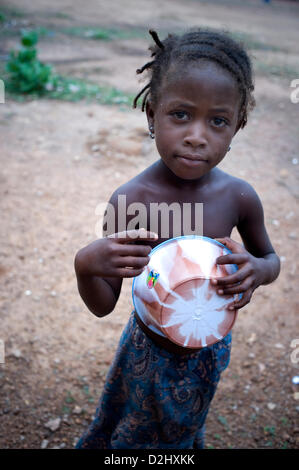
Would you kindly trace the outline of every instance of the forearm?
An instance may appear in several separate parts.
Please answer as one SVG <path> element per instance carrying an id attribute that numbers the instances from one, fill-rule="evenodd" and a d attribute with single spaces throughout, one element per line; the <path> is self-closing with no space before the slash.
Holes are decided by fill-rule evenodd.
<path id="1" fill-rule="evenodd" d="M 105 316 L 113 310 L 116 304 L 117 300 L 115 293 L 110 284 L 104 279 L 91 273 L 88 268 L 90 265 L 90 260 L 86 253 L 86 249 L 81 249 L 77 254 L 74 261 L 74 266 L 77 279 L 78 290 L 82 299 L 90 311 L 95 315 L 99 317 Z"/>
<path id="2" fill-rule="evenodd" d="M 99 277 L 95 276 L 91 276 L 81 275 L 77 273 L 77 279 L 78 289 L 81 297 L 88 308 L 93 314 L 99 317 L 105 316 L 112 312 L 115 307 L 117 300 L 113 291 L 112 287 L 103 279 Z"/>
<path id="3" fill-rule="evenodd" d="M 256 258 L 259 260 L 260 268 L 260 280 L 259 285 L 264 285 L 272 283 L 278 276 L 280 271 L 280 260 L 278 256 L 274 253 L 270 253 L 260 258 Z"/>

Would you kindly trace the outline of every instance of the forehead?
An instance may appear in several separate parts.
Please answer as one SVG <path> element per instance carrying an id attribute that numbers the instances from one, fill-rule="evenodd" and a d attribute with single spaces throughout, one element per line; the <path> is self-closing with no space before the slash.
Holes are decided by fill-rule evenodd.
<path id="1" fill-rule="evenodd" d="M 225 105 L 235 108 L 239 103 L 241 98 L 238 86 L 235 80 L 231 74 L 220 66 L 213 62 L 209 61 L 205 61 L 195 65 L 189 65 L 186 67 L 180 66 L 178 71 L 178 65 L 169 69 L 166 76 L 163 80 L 159 95 L 159 101 L 161 105 L 174 100 L 187 100 L 195 103 L 204 101 L 216 106 Z"/>

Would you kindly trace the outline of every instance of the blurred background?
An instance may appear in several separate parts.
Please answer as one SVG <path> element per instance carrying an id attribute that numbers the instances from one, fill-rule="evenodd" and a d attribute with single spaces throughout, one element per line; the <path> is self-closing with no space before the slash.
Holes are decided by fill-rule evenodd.
<path id="1" fill-rule="evenodd" d="M 241 310 L 233 331 L 233 345 L 230 365 L 223 375 L 208 417 L 206 447 L 211 448 L 299 448 L 298 422 L 299 400 L 298 377 L 299 347 L 297 278 L 298 240 L 298 149 L 299 75 L 299 1 L 184 0 L 91 0 L 84 2 L 73 0 L 32 1 L 0 0 L 0 77 L 5 83 L 5 102 L 0 105 L 0 192 L 1 224 L 0 245 L 0 336 L 5 352 L 0 368 L 0 448 L 72 448 L 91 420 L 122 330 L 132 310 L 131 280 L 126 280 L 115 311 L 106 318 L 98 319 L 87 310 L 78 293 L 73 265 L 75 252 L 98 237 L 102 213 L 98 208 L 107 201 L 114 190 L 158 159 L 153 142 L 148 136 L 146 118 L 140 109 L 132 109 L 132 100 L 145 84 L 135 71 L 149 60 L 150 29 L 156 29 L 162 39 L 171 32 L 181 32 L 190 27 L 206 26 L 229 31 L 247 47 L 254 66 L 256 107 L 249 117 L 248 125 L 234 137 L 231 152 L 221 164 L 222 169 L 253 184 L 263 203 L 267 228 L 282 263 L 281 275 L 272 285 L 259 287 L 250 304 Z"/>

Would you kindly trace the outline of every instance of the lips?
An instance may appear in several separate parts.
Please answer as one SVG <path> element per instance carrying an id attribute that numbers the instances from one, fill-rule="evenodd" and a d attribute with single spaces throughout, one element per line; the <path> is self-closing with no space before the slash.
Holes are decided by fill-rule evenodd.
<path id="1" fill-rule="evenodd" d="M 196 165 L 199 163 L 203 163 L 207 162 L 207 159 L 197 154 L 196 155 L 192 154 L 187 154 L 183 155 L 177 155 L 177 157 L 180 161 L 186 165 L 191 166 Z"/>
<path id="2" fill-rule="evenodd" d="M 177 157 L 182 158 L 189 160 L 196 161 L 205 161 L 207 160 L 200 155 L 186 154 L 184 155 L 180 155 Z"/>

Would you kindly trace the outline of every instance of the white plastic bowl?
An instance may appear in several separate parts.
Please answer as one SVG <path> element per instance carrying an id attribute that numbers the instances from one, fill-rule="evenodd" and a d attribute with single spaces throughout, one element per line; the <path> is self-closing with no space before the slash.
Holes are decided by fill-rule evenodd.
<path id="1" fill-rule="evenodd" d="M 187 348 L 198 349 L 216 343 L 226 336 L 233 326 L 237 315 L 237 310 L 228 310 L 228 305 L 234 300 L 238 299 L 239 295 L 219 295 L 210 280 L 232 274 L 238 269 L 235 264 L 217 265 L 215 261 L 217 257 L 231 253 L 224 245 L 210 238 L 193 235 L 174 238 L 162 243 L 153 249 L 150 254 L 150 260 L 144 271 L 133 280 L 132 293 L 134 308 L 142 322 L 154 332 L 169 339 L 176 344 Z"/>

